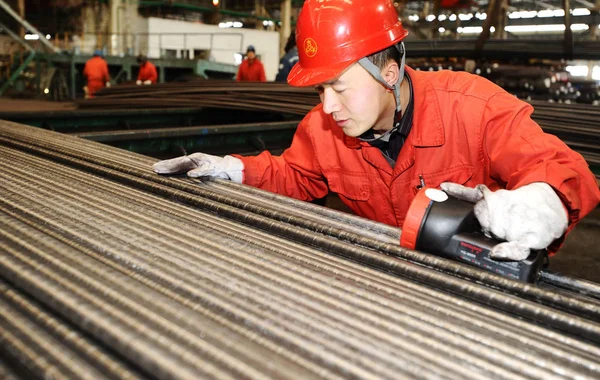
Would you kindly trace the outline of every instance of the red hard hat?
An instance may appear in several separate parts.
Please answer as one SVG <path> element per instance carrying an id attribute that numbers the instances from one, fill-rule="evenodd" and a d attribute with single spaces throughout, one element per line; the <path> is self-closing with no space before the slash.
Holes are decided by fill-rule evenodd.
<path id="1" fill-rule="evenodd" d="M 408 33 L 402 26 L 391 0 L 306 0 L 300 13 L 297 25 L 296 36 L 299 57 L 299 61 L 292 69 L 287 79 L 289 84 L 295 86 L 308 86 L 324 82 L 335 77 L 353 63 L 364 57 L 385 49 L 401 41 Z"/>

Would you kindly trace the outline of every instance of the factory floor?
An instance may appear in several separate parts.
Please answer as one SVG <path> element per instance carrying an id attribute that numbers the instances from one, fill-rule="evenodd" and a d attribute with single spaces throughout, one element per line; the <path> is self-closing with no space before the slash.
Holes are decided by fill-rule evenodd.
<path id="1" fill-rule="evenodd" d="M 549 270 L 565 275 L 600 283 L 600 205 L 578 224 L 568 236 L 564 245 L 556 255 L 550 258 Z M 327 198 L 325 206 L 347 212 L 350 210 L 334 195 Z"/>

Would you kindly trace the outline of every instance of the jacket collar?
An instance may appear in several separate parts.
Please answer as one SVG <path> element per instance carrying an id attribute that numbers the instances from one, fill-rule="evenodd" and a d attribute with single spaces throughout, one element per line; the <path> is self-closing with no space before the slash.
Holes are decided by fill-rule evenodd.
<path id="1" fill-rule="evenodd" d="M 440 146 L 445 143 L 445 136 L 442 115 L 436 91 L 433 85 L 427 77 L 427 73 L 416 71 L 406 66 L 406 70 L 413 80 L 413 88 L 415 96 L 414 103 L 413 127 L 406 142 L 418 147 L 427 147 Z"/>
<path id="2" fill-rule="evenodd" d="M 416 71 L 406 66 L 406 73 L 411 77 L 413 86 L 414 98 L 413 126 L 405 144 L 410 144 L 417 147 L 427 147 L 440 146 L 445 143 L 445 135 L 441 112 L 435 88 L 431 82 L 427 79 L 427 74 L 422 72 Z M 370 146 L 369 143 L 362 141 L 357 138 L 348 136 L 344 134 L 344 142 L 348 148 L 358 148 L 362 146 Z"/>

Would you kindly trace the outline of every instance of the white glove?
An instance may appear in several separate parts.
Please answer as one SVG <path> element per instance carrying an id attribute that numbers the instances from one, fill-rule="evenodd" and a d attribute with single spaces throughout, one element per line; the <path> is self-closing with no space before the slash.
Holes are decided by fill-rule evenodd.
<path id="1" fill-rule="evenodd" d="M 191 177 L 214 176 L 234 181 L 232 182 L 242 183 L 244 166 L 241 160 L 229 155 L 222 157 L 199 153 L 194 153 L 187 156 L 183 156 L 167 160 L 159 161 L 153 165 L 153 169 L 156 173 L 163 174 L 169 174 L 187 171 L 187 175 Z"/>
<path id="2" fill-rule="evenodd" d="M 482 227 L 482 231 L 486 236 L 506 240 L 507 242 L 496 245 L 490 254 L 491 258 L 504 259 L 518 261 L 526 259 L 530 253 L 530 249 L 545 249 L 556 239 L 564 234 L 568 225 L 568 215 L 559 197 L 548 184 L 540 182 L 530 184 L 514 190 L 499 190 L 495 192 L 490 191 L 485 185 L 479 185 L 474 188 L 469 188 L 458 184 L 446 182 L 439 186 L 450 195 L 460 199 L 475 203 L 474 213 Z"/>
<path id="3" fill-rule="evenodd" d="M 142 81 L 138 79 L 136 82 L 136 85 L 141 85 L 142 83 Z"/>
<path id="4" fill-rule="evenodd" d="M 109 88 L 111 87 L 111 82 L 109 81 L 108 80 L 105 84 L 106 87 Z"/>
<path id="5" fill-rule="evenodd" d="M 151 85 L 152 83 L 152 81 L 151 80 L 147 80 L 142 83 L 145 85 Z"/>

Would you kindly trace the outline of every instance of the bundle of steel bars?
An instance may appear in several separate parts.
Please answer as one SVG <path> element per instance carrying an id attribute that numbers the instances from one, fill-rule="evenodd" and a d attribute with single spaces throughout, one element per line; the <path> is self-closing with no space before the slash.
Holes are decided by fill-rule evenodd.
<path id="1" fill-rule="evenodd" d="M 122 85 L 104 89 L 97 93 L 94 98 L 84 100 L 77 102 L 79 108 L 108 108 L 112 109 L 131 108 L 175 107 L 179 108 L 194 107 L 202 107 L 267 111 L 303 115 L 319 103 L 319 96 L 312 87 L 307 88 L 293 87 L 284 83 L 272 82 L 238 82 L 227 80 L 207 80 L 205 81 L 196 81 L 158 84 L 150 86 Z"/>
<path id="2" fill-rule="evenodd" d="M 574 40 L 570 46 L 564 44 L 564 40 L 546 39 L 536 39 L 532 40 L 520 39 L 490 39 L 478 50 L 478 39 L 461 39 L 440 40 L 436 39 L 428 39 L 405 41 L 407 57 L 456 57 L 478 59 L 482 58 L 506 60 L 507 57 L 516 58 L 538 58 L 561 59 L 570 56 L 574 59 L 597 59 L 597 52 L 600 48 L 600 43 L 596 40 Z M 537 47 L 532 50 L 532 46 Z"/>
<path id="3" fill-rule="evenodd" d="M 543 130 L 558 137 L 573 149 L 582 154 L 588 163 L 592 165 L 600 166 L 600 107 L 596 106 L 579 104 L 560 104 L 537 101 L 531 102 L 534 107 L 533 119 L 542 126 Z"/>
<path id="4" fill-rule="evenodd" d="M 0 254 L 0 374 L 7 378 L 278 378 L 508 378 L 598 378 L 600 374 L 600 293 L 592 283 L 586 296 L 524 284 L 426 254 L 398 248 L 398 229 L 222 180 L 196 180 L 158 176 L 151 171 L 153 159 L 78 138 L 8 122 L 0 122 Z"/>

